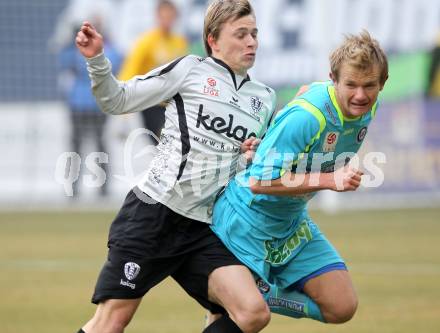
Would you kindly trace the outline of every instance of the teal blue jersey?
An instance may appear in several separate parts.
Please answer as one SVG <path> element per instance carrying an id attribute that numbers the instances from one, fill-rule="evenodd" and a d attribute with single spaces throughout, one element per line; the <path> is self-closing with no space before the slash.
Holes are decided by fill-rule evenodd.
<path id="1" fill-rule="evenodd" d="M 272 180 L 280 178 L 286 171 L 292 171 L 297 173 L 322 172 L 331 172 L 347 163 L 351 156 L 358 151 L 365 137 L 369 125 L 376 112 L 377 102 L 369 112 L 356 119 L 348 119 L 344 117 L 336 100 L 334 85 L 330 81 L 311 84 L 307 92 L 295 99 L 279 111 L 258 148 L 253 162 L 250 167 L 238 174 L 230 183 L 225 192 L 226 197 L 238 212 L 247 222 L 273 237 L 282 238 L 290 234 L 296 229 L 308 201 L 313 197 L 314 193 L 288 197 L 252 193 L 249 188 L 249 177 L 260 180 Z"/>

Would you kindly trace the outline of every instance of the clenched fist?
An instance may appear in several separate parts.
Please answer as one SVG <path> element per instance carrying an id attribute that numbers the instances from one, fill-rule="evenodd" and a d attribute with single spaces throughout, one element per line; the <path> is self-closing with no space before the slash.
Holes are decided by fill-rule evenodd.
<path id="1" fill-rule="evenodd" d="M 94 57 L 103 52 L 103 38 L 101 34 L 97 32 L 93 25 L 86 21 L 83 24 L 77 34 L 75 41 L 76 45 L 80 52 L 84 57 L 90 58 Z"/>
<path id="2" fill-rule="evenodd" d="M 363 172 L 352 167 L 348 165 L 335 171 L 333 174 L 334 183 L 331 189 L 338 192 L 355 191 L 359 187 L 361 183 L 361 179 Z"/>

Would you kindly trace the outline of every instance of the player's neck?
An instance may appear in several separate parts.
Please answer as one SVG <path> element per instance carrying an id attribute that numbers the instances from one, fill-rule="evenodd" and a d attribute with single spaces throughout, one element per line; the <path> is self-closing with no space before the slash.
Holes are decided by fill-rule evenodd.
<path id="1" fill-rule="evenodd" d="M 234 73 L 236 76 L 245 77 L 247 76 L 247 69 L 236 68 L 220 55 L 216 54 L 217 55 L 213 54 L 210 56 L 216 60 L 216 62 L 219 62 L 230 71 Z"/>

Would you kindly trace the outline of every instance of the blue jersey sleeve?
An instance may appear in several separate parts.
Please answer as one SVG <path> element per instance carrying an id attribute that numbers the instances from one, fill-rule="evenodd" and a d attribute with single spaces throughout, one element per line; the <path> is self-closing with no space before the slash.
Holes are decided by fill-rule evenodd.
<path id="1" fill-rule="evenodd" d="M 260 180 L 268 180 L 280 178 L 282 174 L 282 170 L 291 170 L 292 164 L 300 158 L 302 153 L 305 153 L 308 147 L 312 144 L 314 139 L 320 131 L 320 123 L 311 113 L 298 107 L 294 108 L 298 108 L 292 112 L 281 110 L 286 115 L 281 114 L 275 119 L 274 123 L 260 144 L 255 155 L 254 159 L 249 171 L 250 176 Z"/>

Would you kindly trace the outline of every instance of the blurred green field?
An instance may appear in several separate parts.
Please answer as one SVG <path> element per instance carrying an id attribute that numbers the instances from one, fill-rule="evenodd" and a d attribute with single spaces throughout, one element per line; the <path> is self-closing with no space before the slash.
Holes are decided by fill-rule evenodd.
<path id="1" fill-rule="evenodd" d="M 360 211 L 334 215 L 312 212 L 314 218 L 346 259 L 359 294 L 360 304 L 358 312 L 351 322 L 339 326 L 322 324 L 305 319 L 296 320 L 274 315 L 270 324 L 263 332 L 268 333 L 318 332 L 383 333 L 440 333 L 440 209 L 414 210 Z M 44 212 L 11 213 L 0 213 L 0 320 L 2 333 L 20 333 L 37 332 L 46 333 L 75 332 L 92 315 L 95 307 L 89 301 L 98 272 L 105 257 L 107 232 L 114 213 Z M 168 280 L 148 293 L 126 333 L 202 332 L 204 310 L 181 290 L 174 281 Z"/>

